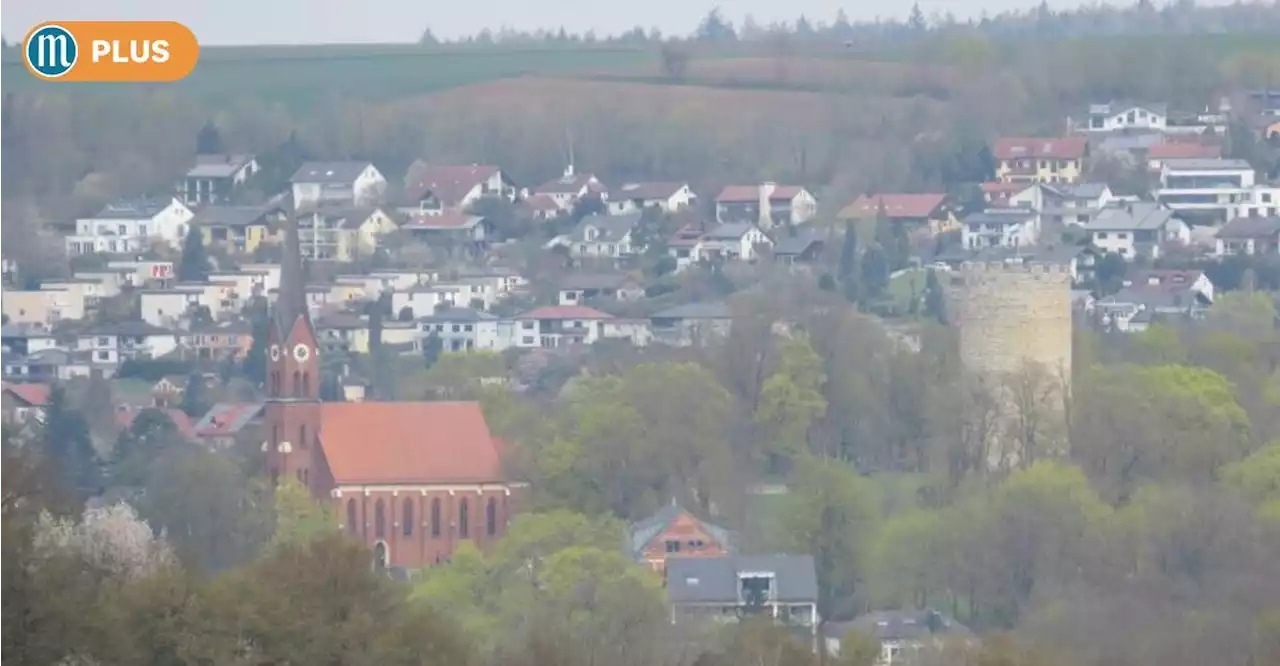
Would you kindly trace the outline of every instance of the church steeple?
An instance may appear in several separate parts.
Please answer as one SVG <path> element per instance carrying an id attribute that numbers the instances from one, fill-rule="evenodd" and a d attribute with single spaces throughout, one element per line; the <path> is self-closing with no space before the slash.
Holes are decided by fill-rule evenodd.
<path id="1" fill-rule="evenodd" d="M 318 400 L 319 394 L 318 348 L 306 304 L 296 220 L 285 221 L 285 236 L 282 243 L 281 277 L 272 319 L 268 350 L 268 399 L 275 401 Z"/>

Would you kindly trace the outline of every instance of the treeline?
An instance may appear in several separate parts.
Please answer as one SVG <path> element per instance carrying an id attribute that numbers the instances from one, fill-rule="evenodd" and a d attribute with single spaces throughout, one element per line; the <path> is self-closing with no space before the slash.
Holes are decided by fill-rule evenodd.
<path id="1" fill-rule="evenodd" d="M 721 43 L 788 39 L 856 45 L 860 47 L 903 44 L 958 30 L 1001 39 L 1098 37 L 1103 36 L 1206 35 L 1224 34 L 1269 35 L 1280 33 L 1280 8 L 1273 2 L 1240 2 L 1228 5 L 1198 5 L 1192 0 L 1179 0 L 1158 6 L 1151 0 L 1140 0 L 1126 6 L 1104 3 L 1054 11 L 1046 1 L 1033 8 L 990 15 L 984 10 L 980 16 L 959 20 L 951 11 L 925 14 L 917 3 L 912 5 L 905 16 L 885 17 L 870 21 L 850 21 L 842 8 L 831 21 L 801 15 L 793 21 L 777 21 L 762 25 L 749 13 L 738 24 L 718 7 L 712 9 L 689 35 L 667 34 L 639 26 L 616 35 L 599 36 L 593 31 L 578 34 L 561 29 L 525 31 L 504 27 L 496 31 L 485 29 L 474 35 L 452 40 L 441 40 L 428 28 L 419 43 L 473 46 L 555 44 L 646 44 L 677 41 Z"/>

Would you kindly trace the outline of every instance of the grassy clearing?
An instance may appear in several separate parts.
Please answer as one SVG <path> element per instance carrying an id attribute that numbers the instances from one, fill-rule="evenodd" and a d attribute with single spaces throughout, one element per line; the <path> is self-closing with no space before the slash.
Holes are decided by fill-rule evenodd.
<path id="1" fill-rule="evenodd" d="M 887 291 L 896 311 L 905 313 L 909 311 L 911 299 L 920 297 L 924 294 L 927 276 L 927 271 L 923 269 L 907 269 L 891 278 L 888 285 Z"/>

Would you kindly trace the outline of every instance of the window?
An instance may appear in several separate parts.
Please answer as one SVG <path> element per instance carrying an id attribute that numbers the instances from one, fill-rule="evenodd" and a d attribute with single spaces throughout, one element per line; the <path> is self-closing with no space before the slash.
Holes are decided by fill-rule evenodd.
<path id="1" fill-rule="evenodd" d="M 464 325 L 463 330 L 466 332 L 473 332 L 473 325 L 467 324 L 468 325 Z"/>
<path id="2" fill-rule="evenodd" d="M 270 391 L 273 396 L 278 395 L 279 391 L 279 375 L 278 371 L 272 371 L 270 378 Z"/>
<path id="3" fill-rule="evenodd" d="M 1104 240 L 1108 238 L 1108 233 L 1106 232 L 1097 232 L 1096 234 L 1096 238 L 1100 240 Z"/>
<path id="4" fill-rule="evenodd" d="M 460 332 L 460 325 L 456 324 L 453 324 L 451 330 L 455 333 Z"/>
<path id="5" fill-rule="evenodd" d="M 680 552 L 680 541 L 671 539 L 665 541 L 665 549 L 667 553 L 676 553 Z"/>
<path id="6" fill-rule="evenodd" d="M 385 537 L 385 509 L 383 499 L 377 499 L 375 506 L 375 537 L 380 539 Z"/>
<path id="7" fill-rule="evenodd" d="M 348 532 L 353 534 L 356 532 L 357 524 L 357 520 L 356 503 L 354 499 L 349 499 L 347 503 L 347 526 Z"/>
<path id="8" fill-rule="evenodd" d="M 108 346 L 110 343 L 110 337 L 97 337 L 97 346 Z"/>
<path id="9" fill-rule="evenodd" d="M 293 374 L 293 393 L 295 397 L 300 397 L 301 379 L 301 374 L 299 371 L 295 370 Z"/>
<path id="10" fill-rule="evenodd" d="M 533 330 L 535 326 L 535 322 L 531 321 L 523 321 L 521 327 L 525 330 Z"/>
<path id="11" fill-rule="evenodd" d="M 303 386 L 303 396 L 310 396 L 310 392 L 309 373 L 303 373 L 302 380 L 303 378 L 302 388 Z"/>
<path id="12" fill-rule="evenodd" d="M 469 505 L 468 500 L 464 498 L 460 502 L 458 521 L 458 532 L 460 537 L 465 538 L 469 537 Z"/>
<path id="13" fill-rule="evenodd" d="M 108 351 L 98 351 L 96 354 L 97 360 L 101 361 L 105 361 L 109 360 L 110 355 Z"/>
<path id="14" fill-rule="evenodd" d="M 430 520 L 431 526 L 431 537 L 439 537 L 441 532 L 440 528 L 441 518 L 441 507 L 439 498 L 434 498 L 431 503 L 431 515 Z"/>
<path id="15" fill-rule="evenodd" d="M 488 499 L 486 510 L 486 532 L 488 536 L 492 536 L 496 535 L 497 529 L 497 511 L 496 500 L 492 497 Z"/>
<path id="16" fill-rule="evenodd" d="M 402 532 L 405 537 L 412 536 L 413 532 L 413 522 L 414 518 L 413 503 L 412 498 L 405 498 L 403 502 L 401 519 L 403 528 Z"/>
<path id="17" fill-rule="evenodd" d="M 299 430 L 299 447 L 304 450 L 308 448 L 307 429 L 305 425 L 300 425 Z"/>

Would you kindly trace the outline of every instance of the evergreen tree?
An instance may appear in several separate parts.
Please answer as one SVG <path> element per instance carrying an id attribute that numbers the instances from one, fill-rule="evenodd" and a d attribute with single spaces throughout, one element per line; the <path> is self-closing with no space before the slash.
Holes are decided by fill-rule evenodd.
<path id="1" fill-rule="evenodd" d="M 243 371 L 246 376 L 257 385 L 262 385 L 266 379 L 267 354 L 270 320 L 266 298 L 259 296 L 253 299 L 249 306 L 247 315 L 252 327 L 252 344 L 243 361 Z"/>
<path id="2" fill-rule="evenodd" d="M 210 120 L 202 127 L 197 136 L 197 154 L 204 155 L 225 153 L 224 148 L 220 133 L 216 126 Z"/>
<path id="3" fill-rule="evenodd" d="M 89 426 L 83 415 L 68 404 L 65 389 L 58 387 L 52 391 L 45 419 L 43 442 L 44 451 L 62 487 L 79 503 L 99 493 L 101 489 L 101 471 L 98 458 L 91 441 Z"/>
<path id="4" fill-rule="evenodd" d="M 443 350 L 443 343 L 439 335 L 436 331 L 432 331 L 425 339 L 423 348 L 425 365 L 428 370 L 438 361 Z"/>
<path id="5" fill-rule="evenodd" d="M 186 389 L 184 391 L 181 410 L 193 419 L 200 419 L 210 408 L 207 385 L 204 376 L 198 372 L 194 372 L 188 377 Z"/>
<path id="6" fill-rule="evenodd" d="M 860 293 L 857 276 L 857 234 L 852 222 L 847 223 L 838 268 L 838 279 L 841 285 L 841 291 L 849 302 L 857 302 Z"/>
<path id="7" fill-rule="evenodd" d="M 908 20 L 908 27 L 915 32 L 923 32 L 927 30 L 927 22 L 919 5 L 918 2 L 912 6 Z"/>
<path id="8" fill-rule="evenodd" d="M 868 303 L 882 298 L 888 285 L 889 271 L 888 261 L 883 249 L 878 246 L 872 246 L 862 255 L 861 270 L 861 295 L 864 301 Z"/>
<path id="9" fill-rule="evenodd" d="M 929 269 L 927 273 L 924 300 L 925 315 L 935 319 L 942 323 L 947 323 L 945 296 L 935 270 Z"/>
<path id="10" fill-rule="evenodd" d="M 194 225 L 191 225 L 184 243 L 182 255 L 178 269 L 178 277 L 180 281 L 204 282 L 208 279 L 209 265 L 209 259 L 205 250 L 203 236 L 199 228 Z"/>

